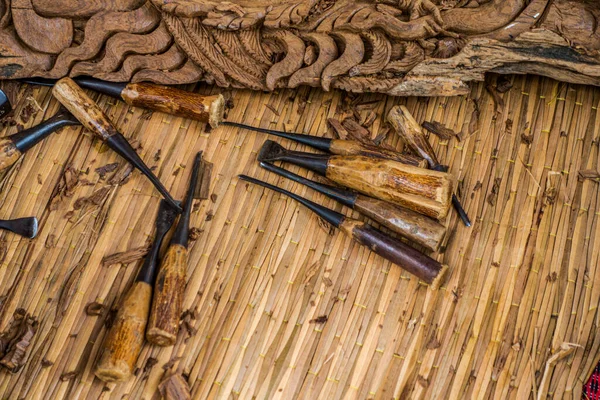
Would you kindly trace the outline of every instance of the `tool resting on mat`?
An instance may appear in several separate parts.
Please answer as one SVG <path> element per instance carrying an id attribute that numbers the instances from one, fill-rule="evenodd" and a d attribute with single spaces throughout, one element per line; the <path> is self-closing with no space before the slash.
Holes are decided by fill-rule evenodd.
<path id="1" fill-rule="evenodd" d="M 113 324 L 101 348 L 101 355 L 95 369 L 95 375 L 100 379 L 106 382 L 123 381 L 129 378 L 132 374 L 143 345 L 146 327 L 150 308 L 153 288 L 159 261 L 159 252 L 164 238 L 176 219 L 177 213 L 165 200 L 161 200 L 155 224 L 156 230 L 154 240 L 134 283 L 125 296 L 123 301 L 119 308 Z"/>

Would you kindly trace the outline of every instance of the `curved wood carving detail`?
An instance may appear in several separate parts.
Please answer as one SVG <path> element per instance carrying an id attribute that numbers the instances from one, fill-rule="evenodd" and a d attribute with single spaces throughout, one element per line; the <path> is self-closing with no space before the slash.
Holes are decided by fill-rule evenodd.
<path id="1" fill-rule="evenodd" d="M 333 88 L 355 91 L 374 91 L 405 95 L 462 94 L 468 90 L 467 82 L 482 79 L 485 72 L 529 72 L 560 78 L 567 81 L 600 85 L 600 3 L 590 0 L 481 0 L 459 1 L 425 0 L 241 0 L 228 2 L 215 0 L 15 0 L 0 2 L 0 79 L 39 76 L 54 78 L 87 75 L 114 81 L 145 80 L 167 84 L 192 82 L 202 80 L 226 87 L 242 87 L 260 90 L 273 90 L 279 87 L 319 86 L 326 90 Z"/>

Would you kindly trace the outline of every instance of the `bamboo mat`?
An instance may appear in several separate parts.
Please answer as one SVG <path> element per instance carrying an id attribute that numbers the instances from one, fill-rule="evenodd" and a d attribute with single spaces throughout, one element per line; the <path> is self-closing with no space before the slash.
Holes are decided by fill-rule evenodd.
<path id="1" fill-rule="evenodd" d="M 37 215 L 42 227 L 36 240 L 21 239 L 5 232 L 0 233 L 0 329 L 6 329 L 16 308 L 23 308 L 38 318 L 39 326 L 24 367 L 15 375 L 0 370 L 0 399 L 152 398 L 165 372 L 178 371 L 188 380 L 194 398 L 328 398 L 428 399 L 451 398 L 580 398 L 583 383 L 599 359 L 598 306 L 600 299 L 600 234 L 598 194 L 599 89 L 532 77 L 515 77 L 512 89 L 495 100 L 481 83 L 466 97 L 421 99 L 363 95 L 357 97 L 306 89 L 269 94 L 233 90 L 234 105 L 227 119 L 262 126 L 330 136 L 325 119 L 343 117 L 349 102 L 373 105 L 378 117 L 371 130 L 377 134 L 390 107 L 405 103 L 419 121 L 439 121 L 463 135 L 463 141 L 430 139 L 443 162 L 460 178 L 460 196 L 475 225 L 465 229 L 453 214 L 446 223 L 452 233 L 439 259 L 450 265 L 450 275 L 440 289 L 435 291 L 337 232 L 330 232 L 307 209 L 282 196 L 236 180 L 240 172 L 273 182 L 334 209 L 350 212 L 321 195 L 260 170 L 254 158 L 267 136 L 223 126 L 210 132 L 197 122 L 129 107 L 108 97 L 94 95 L 126 137 L 141 146 L 138 151 L 177 198 L 185 193 L 193 156 L 200 149 L 214 165 L 210 199 L 198 204 L 191 225 L 199 229 L 198 239 L 192 241 L 183 327 L 174 348 L 143 347 L 134 379 L 118 385 L 99 382 L 91 371 L 106 330 L 104 324 L 137 271 L 139 263 L 105 265 L 103 257 L 143 247 L 151 240 L 159 195 L 138 172 L 128 177 L 128 166 L 80 128 L 68 127 L 28 152 L 0 181 L 0 218 Z M 29 127 L 52 115 L 59 107 L 47 88 L 20 88 L 16 116 L 23 107 L 41 108 L 24 126 Z M 401 148 L 392 131 L 386 141 Z M 2 136 L 16 132 L 15 126 L 2 129 Z M 303 148 L 282 140 L 286 148 Z M 207 94 L 218 89 L 198 88 Z"/>

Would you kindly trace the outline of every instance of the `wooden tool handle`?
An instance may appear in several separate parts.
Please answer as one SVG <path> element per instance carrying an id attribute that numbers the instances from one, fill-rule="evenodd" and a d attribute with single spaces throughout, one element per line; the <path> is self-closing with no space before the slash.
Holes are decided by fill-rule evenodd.
<path id="1" fill-rule="evenodd" d="M 389 111 L 387 118 L 388 121 L 404 141 L 408 144 L 411 149 L 425 159 L 431 167 L 437 166 L 439 163 L 434 151 L 426 137 L 423 133 L 420 126 L 405 106 L 395 106 Z"/>
<path id="2" fill-rule="evenodd" d="M 342 140 L 336 139 L 331 142 L 329 150 L 332 154 L 341 155 L 356 155 L 391 160 L 415 166 L 426 167 L 427 165 L 426 161 L 419 157 L 413 155 L 400 153 L 374 145 L 373 146 L 367 145 L 351 140 Z"/>
<path id="3" fill-rule="evenodd" d="M 371 197 L 389 201 L 400 206 L 437 219 L 441 219 L 448 215 L 454 183 L 453 177 L 447 173 L 440 172 L 416 167 L 389 160 L 358 156 L 331 156 L 327 162 L 326 177 L 342 185 L 356 190 Z"/>
<path id="4" fill-rule="evenodd" d="M 81 123 L 86 128 L 105 140 L 118 133 L 118 131 L 103 112 L 97 105 L 71 78 L 65 77 L 57 82 L 53 89 L 53 94 L 63 106 L 69 110 Z"/>
<path id="5" fill-rule="evenodd" d="M 186 268 L 188 260 L 188 251 L 184 246 L 177 244 L 172 244 L 168 249 L 161 264 L 155 284 L 154 294 L 146 336 L 147 340 L 151 343 L 161 346 L 169 346 L 175 343 L 178 332 L 186 281 Z"/>
<path id="6" fill-rule="evenodd" d="M 430 250 L 434 251 L 438 250 L 444 237 L 446 230 L 445 226 L 432 219 L 402 207 L 397 206 L 386 201 L 381 200 L 361 195 L 358 195 L 355 200 L 354 209 L 366 216 L 408 239 Z"/>
<path id="7" fill-rule="evenodd" d="M 342 230 L 363 245 L 369 247 L 372 251 L 402 268 L 427 283 L 435 287 L 439 287 L 440 282 L 445 274 L 447 268 L 435 260 L 407 245 L 401 241 L 390 236 L 369 225 L 357 220 L 346 218 L 340 226 Z"/>
<path id="8" fill-rule="evenodd" d="M 21 153 L 17 148 L 14 143 L 14 142 L 9 139 L 3 138 L 5 139 L 0 139 L 0 171 L 8 168 L 17 162 L 17 161 L 21 155 Z"/>
<path id="9" fill-rule="evenodd" d="M 124 381 L 131 376 L 136 362 L 139 356 L 144 340 L 144 334 L 147 322 L 152 294 L 152 287 L 148 283 L 137 281 L 128 292 L 117 314 L 116 319 L 107 336 L 102 348 L 101 356 L 95 370 L 95 375 L 100 379 L 106 382 Z"/>
<path id="10" fill-rule="evenodd" d="M 122 99 L 129 104 L 138 107 L 146 108 L 175 115 L 207 122 L 214 128 L 218 127 L 219 123 L 223 120 L 225 102 L 224 98 L 221 94 L 206 96 L 166 86 L 142 83 L 132 83 L 127 85 L 121 93 Z"/>

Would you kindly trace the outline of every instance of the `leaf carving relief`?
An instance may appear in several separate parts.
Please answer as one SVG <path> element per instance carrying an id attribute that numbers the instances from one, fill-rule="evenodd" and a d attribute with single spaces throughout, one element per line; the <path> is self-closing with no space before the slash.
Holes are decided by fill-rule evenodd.
<path id="1" fill-rule="evenodd" d="M 0 4 L 0 78 L 17 78 L 35 76 L 54 78 L 87 75 L 113 81 L 146 80 L 167 84 L 192 82 L 202 80 L 222 86 L 268 90 L 306 85 L 330 90 L 334 88 L 359 92 L 383 92 L 395 95 L 449 95 L 466 93 L 470 81 L 482 80 L 486 72 L 535 73 L 577 83 L 600 84 L 600 4 L 593 0 L 312 0 L 233 1 L 195 0 L 59 0 L 50 2 L 41 0 L 12 0 Z"/>

